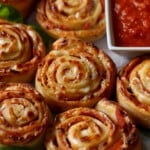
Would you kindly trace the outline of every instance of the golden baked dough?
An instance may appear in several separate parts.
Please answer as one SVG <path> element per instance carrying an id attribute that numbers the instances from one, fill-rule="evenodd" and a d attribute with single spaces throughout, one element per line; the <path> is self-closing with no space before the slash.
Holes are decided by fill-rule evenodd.
<path id="1" fill-rule="evenodd" d="M 67 111 L 57 115 L 54 123 L 52 129 L 51 127 L 47 133 L 45 142 L 46 150 L 80 150 L 78 149 L 92 150 L 141 150 L 141 141 L 137 130 L 135 126 L 128 116 L 117 104 L 103 99 L 98 104 L 95 109 L 83 107 L 71 109 Z"/>
<path id="2" fill-rule="evenodd" d="M 47 105 L 44 101 L 42 96 L 32 87 L 28 84 L 8 83 L 0 83 L 0 150 L 4 145 L 6 149 L 14 146 L 17 147 L 13 149 L 19 149 L 28 148 L 34 150 L 41 149 L 40 145 L 42 144 L 43 136 L 45 136 L 45 132 L 48 126 L 50 120 L 48 119 L 51 119 L 50 112 Z"/>
<path id="3" fill-rule="evenodd" d="M 104 0 L 52 0 L 40 0 L 42 1 L 38 4 L 37 11 L 37 20 L 42 27 L 53 37 L 55 38 L 66 37 L 75 37 L 86 40 L 94 40 L 102 37 L 105 33 L 105 26 L 104 5 Z"/>
<path id="4" fill-rule="evenodd" d="M 148 56 L 139 56 L 130 61 L 120 72 L 117 79 L 117 94 L 118 100 L 121 106 L 133 117 L 137 124 L 139 124 L 147 128 L 150 128 L 150 57 Z"/>
<path id="5" fill-rule="evenodd" d="M 103 97 L 110 97 L 113 91 L 114 86 L 116 81 L 116 69 L 115 65 L 109 56 L 92 44 L 74 38 L 74 39 L 61 38 L 54 42 L 52 46 L 52 50 L 50 52 L 40 64 L 37 71 L 35 85 L 36 89 L 44 96 L 51 109 L 55 111 L 63 111 L 75 107 L 81 106 L 85 106 L 92 107 L 97 101 Z"/>
<path id="6" fill-rule="evenodd" d="M 7 82 L 28 82 L 32 81 L 33 78 L 38 64 L 45 55 L 45 48 L 42 40 L 38 33 L 33 30 L 30 26 L 27 26 L 22 24 L 14 23 L 3 20 L 0 19 L 0 81 Z"/>
<path id="7" fill-rule="evenodd" d="M 0 3 L 7 4 L 5 5 L 10 5 L 17 9 L 22 15 L 23 17 L 27 17 L 29 14 L 31 10 L 31 8 L 32 8 L 35 1 L 36 0 L 0 0 Z"/>

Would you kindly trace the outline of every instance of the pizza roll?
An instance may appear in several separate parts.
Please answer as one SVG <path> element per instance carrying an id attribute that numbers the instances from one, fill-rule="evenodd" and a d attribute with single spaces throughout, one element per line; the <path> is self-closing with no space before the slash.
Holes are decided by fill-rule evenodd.
<path id="1" fill-rule="evenodd" d="M 43 60 L 39 65 L 38 68 L 35 81 L 35 86 L 38 91 L 44 96 L 51 109 L 57 112 L 63 111 L 72 108 L 80 106 L 84 106 L 91 107 L 95 105 L 100 98 L 107 97 L 111 97 L 113 90 L 115 86 L 116 78 L 116 69 L 115 65 L 109 56 L 92 44 L 87 42 L 82 41 L 78 39 L 72 38 L 74 39 L 61 38 L 53 43 L 52 48 L 50 52 Z"/>
<path id="2" fill-rule="evenodd" d="M 133 59 L 121 70 L 118 76 L 117 81 L 117 97 L 120 104 L 126 111 L 130 114 L 137 124 L 144 126 L 142 127 L 150 128 L 150 59 L 149 55 L 147 56 L 140 56 Z"/>
<path id="3" fill-rule="evenodd" d="M 41 38 L 40 35 L 29 26 L 22 24 L 9 22 L 4 20 L 0 19 L 0 81 L 3 82 L 30 82 L 32 81 L 36 71 L 37 67 L 38 64 L 45 55 L 45 47 Z"/>
<path id="4" fill-rule="evenodd" d="M 50 114 L 50 110 L 49 110 L 47 105 L 44 101 L 43 98 L 34 88 L 27 84 L 11 83 L 0 83 L 0 149 L 8 149 L 13 150 L 11 149 L 20 150 L 41 150 L 43 146 L 43 139 L 49 123 L 51 118 Z"/>
<path id="5" fill-rule="evenodd" d="M 105 33 L 105 24 L 104 5 L 104 1 L 102 0 L 81 0 L 77 1 L 59 0 L 41 0 L 39 4 L 38 4 L 36 16 L 38 22 L 43 28 L 48 33 L 53 37 L 55 38 L 66 37 L 76 37 L 81 39 L 90 41 L 93 40 L 101 38 Z"/>
<path id="6" fill-rule="evenodd" d="M 62 113 L 57 115 L 54 123 L 52 129 L 51 127 L 47 133 L 45 142 L 46 150 L 57 150 L 59 149 L 64 150 L 68 149 L 69 150 L 80 150 L 78 149 L 94 150 L 141 150 L 141 141 L 139 137 L 139 134 L 135 126 L 131 120 L 128 116 L 126 112 L 124 112 L 120 106 L 105 99 L 103 99 L 97 104 L 96 109 L 92 108 L 82 107 L 71 109 Z"/>

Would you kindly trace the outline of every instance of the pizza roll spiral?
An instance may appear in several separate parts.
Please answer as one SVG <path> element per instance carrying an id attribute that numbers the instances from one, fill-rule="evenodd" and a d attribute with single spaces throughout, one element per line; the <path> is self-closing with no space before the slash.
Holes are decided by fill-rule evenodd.
<path id="1" fill-rule="evenodd" d="M 57 115 L 53 127 L 47 132 L 46 141 L 45 139 L 46 150 L 60 150 L 58 149 L 64 150 L 68 149 L 69 150 L 80 150 L 78 149 L 94 150 L 141 150 L 141 141 L 139 137 L 139 134 L 135 126 L 131 120 L 128 116 L 126 112 L 125 112 L 115 103 L 113 103 L 105 99 L 103 99 L 97 104 L 96 109 L 90 108 L 82 107 L 71 109 L 62 113 Z"/>
<path id="2" fill-rule="evenodd" d="M 0 19 L 0 81 L 7 82 L 28 82 L 32 81 L 33 78 L 38 64 L 45 55 L 45 47 L 41 38 L 40 35 L 29 26 L 23 25 L 25 24 L 14 23 L 3 20 Z"/>
<path id="3" fill-rule="evenodd" d="M 118 100 L 121 106 L 133 117 L 137 124 L 141 125 L 147 128 L 150 128 L 150 57 L 148 56 L 139 56 L 130 61 L 120 72 L 117 79 L 117 94 Z"/>
<path id="4" fill-rule="evenodd" d="M 76 0 L 72 1 L 64 0 L 42 0 L 39 4 L 37 8 L 37 17 L 36 17 L 38 22 L 51 36 L 55 38 L 66 37 L 75 37 L 86 40 L 94 40 L 102 37 L 105 33 L 105 24 L 104 5 L 104 1 L 102 0 Z"/>
<path id="5" fill-rule="evenodd" d="M 43 137 L 45 136 L 45 132 L 51 119 L 50 112 L 47 105 L 44 101 L 43 98 L 34 88 L 27 84 L 15 83 L 0 83 L 0 137 L 0 149 L 5 149 L 26 150 L 41 150 L 41 149 L 43 145 Z"/>
<path id="6" fill-rule="evenodd" d="M 53 43 L 52 48 L 50 52 L 40 64 L 39 64 L 36 76 L 35 85 L 36 89 L 44 96 L 51 109 L 56 111 L 63 111 L 75 107 L 82 106 L 86 106 L 90 107 L 94 106 L 96 102 L 100 99 L 104 97 L 110 97 L 113 91 L 114 86 L 116 81 L 116 69 L 115 65 L 109 56 L 92 44 L 73 38 L 74 39 L 61 38 Z"/>

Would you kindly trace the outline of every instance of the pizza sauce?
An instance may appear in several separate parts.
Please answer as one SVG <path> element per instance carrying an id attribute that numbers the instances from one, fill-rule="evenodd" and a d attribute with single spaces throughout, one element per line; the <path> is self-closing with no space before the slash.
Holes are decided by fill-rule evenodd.
<path id="1" fill-rule="evenodd" d="M 120 46 L 150 46 L 150 0 L 113 0 L 113 6 L 112 4 L 113 10 L 113 21 L 115 40 L 115 45 Z"/>

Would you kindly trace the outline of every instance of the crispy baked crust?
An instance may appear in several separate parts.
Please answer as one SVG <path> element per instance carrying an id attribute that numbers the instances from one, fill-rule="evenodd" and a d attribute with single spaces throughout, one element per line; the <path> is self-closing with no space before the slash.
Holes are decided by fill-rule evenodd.
<path id="1" fill-rule="evenodd" d="M 36 17 L 38 22 L 45 30 L 47 32 L 53 37 L 55 38 L 66 37 L 75 37 L 89 41 L 101 38 L 105 33 L 105 24 L 104 5 L 104 1 L 102 0 L 87 0 L 77 1 L 57 0 L 41 0 L 41 1 L 38 5 L 37 9 L 37 13 Z"/>
<path id="2" fill-rule="evenodd" d="M 28 84 L 8 83 L 0 83 L 0 136 L 0 146 L 14 146 L 29 147 L 36 146 L 33 144 L 38 144 L 39 140 L 41 140 L 43 137 L 47 128 L 49 121 L 50 117 L 50 113 L 47 105 L 44 101 L 42 96 L 32 87 Z"/>
<path id="3" fill-rule="evenodd" d="M 5 5 L 10 5 L 17 9 L 23 16 L 23 17 L 27 17 L 31 11 L 31 7 L 32 9 L 34 2 L 35 4 L 35 0 L 0 0 L 0 3 L 7 4 Z"/>
<path id="4" fill-rule="evenodd" d="M 130 61 L 120 72 L 117 79 L 117 97 L 120 104 L 134 119 L 136 123 L 143 126 L 143 127 L 150 128 L 150 105 L 149 107 L 150 101 L 150 57 L 148 56 L 139 56 Z"/>
<path id="5" fill-rule="evenodd" d="M 97 104 L 96 109 L 82 107 L 71 109 L 67 111 L 57 115 L 53 126 L 47 133 L 47 135 L 45 143 L 47 150 L 67 150 L 65 149 L 73 150 L 84 149 L 89 150 L 93 149 L 94 150 L 101 150 L 99 149 L 108 150 L 141 150 L 141 144 L 138 132 L 135 126 L 128 116 L 126 112 L 125 112 L 115 103 L 110 102 L 104 99 Z"/>
<path id="6" fill-rule="evenodd" d="M 131 119 L 127 112 L 117 103 L 109 100 L 105 98 L 101 100 L 97 103 L 95 109 L 100 111 L 101 112 L 105 113 L 113 122 L 118 129 L 118 130 L 115 131 L 115 134 L 119 134 L 116 141 L 115 141 L 115 137 L 112 136 L 112 140 L 116 142 L 114 142 L 113 146 L 107 149 L 110 150 L 123 150 L 121 149 L 130 150 L 142 150 L 142 146 L 141 141 L 138 130 L 137 129 L 134 123 Z"/>
<path id="7" fill-rule="evenodd" d="M 27 26 L 22 24 L 14 23 L 3 20 L 0 19 L 0 81 L 5 82 L 31 82 L 33 79 L 38 64 L 45 55 L 45 47 L 41 38 L 38 33 L 33 30 L 30 26 Z"/>
<path id="8" fill-rule="evenodd" d="M 40 64 L 39 63 L 38 70 L 36 76 L 35 85 L 36 89 L 44 96 L 51 109 L 55 111 L 63 111 L 75 107 L 82 106 L 86 106 L 90 107 L 94 106 L 96 102 L 100 99 L 104 97 L 110 97 L 115 87 L 116 77 L 116 69 L 115 65 L 109 56 L 104 53 L 104 52 L 93 45 L 93 44 L 76 39 L 75 38 L 71 39 L 61 38 L 53 43 L 52 48 L 50 52 Z"/>

